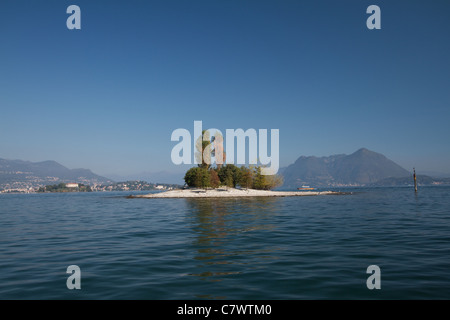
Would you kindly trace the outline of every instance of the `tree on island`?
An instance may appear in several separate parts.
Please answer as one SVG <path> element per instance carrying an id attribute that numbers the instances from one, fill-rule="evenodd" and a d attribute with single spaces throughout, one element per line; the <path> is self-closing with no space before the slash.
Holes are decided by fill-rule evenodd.
<path id="1" fill-rule="evenodd" d="M 240 169 L 234 165 L 232 164 L 228 164 L 220 168 L 218 174 L 220 179 L 225 186 L 234 188 L 238 185 L 240 185 L 241 173 Z"/>
<path id="2" fill-rule="evenodd" d="M 216 170 L 214 169 L 213 169 L 209 171 L 210 175 L 210 187 L 212 187 L 214 189 L 218 188 L 220 186 L 221 182 Z"/>
<path id="3" fill-rule="evenodd" d="M 239 186 L 242 188 L 250 189 L 270 190 L 282 185 L 283 181 L 280 175 L 262 175 L 261 170 L 262 168 L 258 166 L 249 168 L 243 166 L 239 168 L 231 164 L 223 166 L 220 170 L 213 168 L 191 167 L 186 173 L 184 179 L 186 184 L 190 187 L 203 188 L 203 189 L 212 188 L 217 188 L 220 186 L 224 186 L 232 188 Z"/>
<path id="4" fill-rule="evenodd" d="M 253 184 L 253 175 L 251 169 L 248 168 L 244 166 L 241 166 L 240 170 L 241 172 L 241 176 L 240 183 L 241 187 L 245 187 L 247 189 L 251 188 Z"/>
<path id="5" fill-rule="evenodd" d="M 211 170 L 205 169 L 207 168 L 197 167 L 193 167 L 188 170 L 185 175 L 184 179 L 187 185 L 191 187 L 203 188 L 205 189 L 211 186 L 212 186 L 211 179 Z"/>
<path id="6" fill-rule="evenodd" d="M 263 189 L 266 190 L 270 190 L 279 187 L 283 184 L 283 178 L 279 175 L 275 175 L 277 174 L 273 175 L 263 175 L 264 179 Z"/>
<path id="7" fill-rule="evenodd" d="M 207 188 L 211 186 L 211 179 L 210 170 L 209 170 L 205 168 L 201 168 L 200 173 L 200 187 L 206 190 Z"/>
<path id="8" fill-rule="evenodd" d="M 203 130 L 201 136 L 197 138 L 195 145 L 196 150 L 195 155 L 196 162 L 199 163 L 199 167 L 210 169 L 212 160 L 211 157 L 214 157 L 218 170 L 220 170 L 223 164 L 226 160 L 226 154 L 223 149 L 223 136 L 217 131 L 213 137 L 208 130 Z"/>
<path id="9" fill-rule="evenodd" d="M 236 188 L 237 186 L 248 189 L 250 188 L 264 190 L 269 190 L 281 186 L 283 182 L 282 176 L 276 175 L 262 175 L 260 166 L 251 166 L 248 168 L 244 166 L 240 168 L 232 164 L 223 165 L 227 156 L 223 150 L 223 136 L 217 132 L 212 138 L 208 130 L 203 130 L 201 135 L 197 140 L 195 145 L 196 149 L 195 156 L 198 166 L 189 169 L 186 173 L 184 179 L 186 184 L 190 187 L 194 187 L 206 189 L 210 187 L 215 189 L 221 186 Z M 211 156 L 216 157 L 216 168 L 211 167 Z"/>
<path id="10" fill-rule="evenodd" d="M 200 186 L 201 182 L 201 168 L 199 167 L 192 167 L 194 168 L 190 168 L 186 173 L 184 179 L 185 181 L 188 186 L 196 187 Z"/>
<path id="11" fill-rule="evenodd" d="M 253 171 L 253 188 L 258 189 L 265 189 L 266 183 L 266 179 L 264 175 L 262 175 L 260 167 L 255 167 Z"/>

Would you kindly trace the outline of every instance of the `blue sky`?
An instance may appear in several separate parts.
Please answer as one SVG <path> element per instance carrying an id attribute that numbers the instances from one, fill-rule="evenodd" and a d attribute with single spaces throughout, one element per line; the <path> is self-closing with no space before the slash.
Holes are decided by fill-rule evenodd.
<path id="1" fill-rule="evenodd" d="M 280 129 L 280 165 L 292 164 L 301 155 L 326 155 L 353 152 L 362 147 L 382 153 L 406 168 L 450 173 L 450 40 L 450 3 L 446 1 L 251 1 L 247 0 L 187 1 L 18 1 L 2 0 L 0 7 L 0 158 L 36 161 L 55 160 L 70 168 L 89 168 L 100 174 L 131 174 L 143 171 L 178 171 L 183 170 L 171 163 L 170 152 L 176 143 L 170 141 L 171 132 L 179 127 L 193 131 L 193 120 L 202 120 L 204 128 Z M 81 7 L 81 30 L 68 30 L 66 9 L 71 3 Z M 368 30 L 366 9 L 371 3 L 381 7 L 381 30 Z"/>

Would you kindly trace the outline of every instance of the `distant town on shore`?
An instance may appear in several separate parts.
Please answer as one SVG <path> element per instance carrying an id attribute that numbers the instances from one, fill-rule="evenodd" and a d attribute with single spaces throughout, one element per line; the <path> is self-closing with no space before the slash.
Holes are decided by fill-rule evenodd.
<path id="1" fill-rule="evenodd" d="M 76 192 L 106 192 L 129 191 L 152 191 L 157 190 L 166 191 L 181 188 L 181 185 L 169 184 L 155 184 L 142 181 L 126 181 L 124 182 L 120 182 L 107 185 L 87 185 L 80 183 L 60 183 L 52 185 L 48 185 L 39 187 L 27 186 L 23 188 L 2 189 L 0 193 L 53 193 Z"/>

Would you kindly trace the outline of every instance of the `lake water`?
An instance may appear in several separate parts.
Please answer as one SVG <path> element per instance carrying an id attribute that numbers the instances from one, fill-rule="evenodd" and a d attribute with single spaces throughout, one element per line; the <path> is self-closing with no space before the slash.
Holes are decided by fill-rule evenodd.
<path id="1" fill-rule="evenodd" d="M 126 193 L 22 194 L 0 194 L 0 299 L 450 299 L 450 187 L 421 187 L 417 195 L 409 188 L 344 189 L 355 192 L 351 195 L 302 197 L 232 199 L 126 199 Z M 66 286 L 68 265 L 78 265 L 81 270 L 81 290 L 69 290 Z M 369 290 L 366 285 L 368 265 L 378 265 L 381 271 L 381 290 Z"/>

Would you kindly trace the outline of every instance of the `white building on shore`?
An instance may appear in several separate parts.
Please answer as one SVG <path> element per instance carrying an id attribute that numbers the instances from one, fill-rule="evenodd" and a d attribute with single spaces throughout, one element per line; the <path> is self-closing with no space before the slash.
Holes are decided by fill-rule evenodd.
<path id="1" fill-rule="evenodd" d="M 79 186 L 79 184 L 77 183 L 66 183 L 66 188 L 78 188 Z"/>

